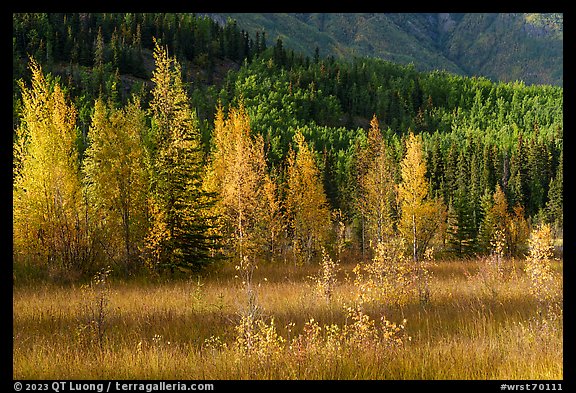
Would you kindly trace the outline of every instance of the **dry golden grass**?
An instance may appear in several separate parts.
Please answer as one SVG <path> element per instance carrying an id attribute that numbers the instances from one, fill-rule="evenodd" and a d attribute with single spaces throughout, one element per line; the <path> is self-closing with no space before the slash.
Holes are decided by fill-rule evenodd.
<path id="1" fill-rule="evenodd" d="M 382 314 L 391 322 L 399 324 L 406 318 L 403 345 L 383 350 L 359 349 L 342 338 L 331 343 L 340 347 L 329 348 L 326 327 L 352 325 L 344 306 L 353 306 L 355 299 L 353 264 L 342 263 L 331 299 L 316 292 L 313 278 L 320 266 L 264 265 L 255 272 L 253 280 L 260 317 L 269 329 L 272 316 L 277 340 L 284 340 L 278 345 L 270 338 L 268 353 L 245 353 L 238 348 L 236 329 L 246 308 L 246 294 L 232 267 L 225 267 L 201 279 L 149 282 L 121 282 L 112 280 L 106 299 L 103 342 L 100 347 L 89 331 L 80 329 L 85 318 L 86 292 L 79 287 L 48 284 L 18 285 L 13 288 L 13 362 L 15 379 L 364 379 L 561 379 L 563 375 L 562 361 L 563 353 L 561 316 L 555 321 L 548 315 L 538 316 L 538 301 L 529 295 L 529 284 L 520 260 L 507 261 L 503 279 L 489 288 L 478 274 L 480 262 L 475 260 L 441 261 L 432 268 L 431 299 L 426 305 L 416 299 L 401 306 L 372 303 L 363 306 L 367 315 L 378 323 Z M 323 332 L 316 344 L 295 348 L 295 338 L 306 333 L 304 326 L 313 318 Z M 555 262 L 554 270 L 561 272 L 561 262 Z M 555 290 L 561 301 L 560 287 Z"/>

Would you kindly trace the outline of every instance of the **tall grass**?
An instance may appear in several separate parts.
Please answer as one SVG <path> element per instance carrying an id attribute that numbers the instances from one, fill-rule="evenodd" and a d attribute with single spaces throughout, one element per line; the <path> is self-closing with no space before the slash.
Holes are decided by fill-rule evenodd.
<path id="1" fill-rule="evenodd" d="M 538 319 L 538 300 L 529 294 L 530 282 L 523 270 L 523 261 L 506 260 L 503 276 L 495 291 L 487 291 L 482 278 L 480 260 L 441 261 L 431 268 L 430 301 L 423 305 L 417 298 L 400 305 L 375 302 L 362 304 L 363 323 L 357 323 L 349 309 L 356 306 L 353 264 L 341 263 L 328 298 L 316 289 L 319 266 L 265 265 L 255 271 L 252 280 L 261 318 L 252 331 L 260 341 L 251 351 L 239 344 L 239 331 L 248 299 L 240 280 L 234 279 L 235 269 L 227 266 L 216 274 L 185 280 L 149 282 L 111 281 L 106 293 L 105 334 L 91 345 L 77 332 L 86 320 L 86 291 L 80 287 L 50 284 L 18 285 L 13 288 L 13 355 L 14 379 L 388 379 L 561 379 L 563 375 L 562 319 L 543 321 Z M 390 345 L 387 337 L 399 338 L 399 345 Z M 561 272 L 561 262 L 554 262 L 554 269 Z M 392 331 L 394 325 L 398 334 L 385 335 Z M 354 341 L 352 337 L 373 337 Z"/>

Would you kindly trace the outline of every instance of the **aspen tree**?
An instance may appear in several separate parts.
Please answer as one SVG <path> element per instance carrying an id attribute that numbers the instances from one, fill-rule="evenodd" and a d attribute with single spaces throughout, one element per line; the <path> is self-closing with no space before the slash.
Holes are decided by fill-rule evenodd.
<path id="1" fill-rule="evenodd" d="M 262 244 L 264 254 L 273 258 L 281 251 L 281 247 L 285 238 L 284 234 L 286 227 L 285 218 L 282 209 L 282 204 L 280 198 L 278 186 L 274 177 L 266 172 L 263 185 L 258 224 L 259 238 Z"/>
<path id="2" fill-rule="evenodd" d="M 439 200 L 431 200 L 427 198 L 429 187 L 425 176 L 426 170 L 426 164 L 423 156 L 422 139 L 410 133 L 406 142 L 406 153 L 401 163 L 401 169 L 402 181 L 398 187 L 398 195 L 400 200 L 401 214 L 399 229 L 406 242 L 411 245 L 413 262 L 417 263 L 416 274 L 419 287 L 420 300 L 427 300 L 429 295 L 426 281 L 426 270 L 421 268 L 420 257 L 425 252 L 430 241 L 445 220 L 446 216 L 446 210 L 443 203 Z"/>
<path id="3" fill-rule="evenodd" d="M 359 192 L 358 207 L 366 223 L 367 230 L 374 250 L 378 244 L 393 233 L 392 208 L 393 201 L 395 200 L 394 165 L 380 131 L 377 118 L 373 116 L 370 125 L 366 150 L 363 157 L 365 169 L 361 173 L 359 180 Z"/>
<path id="4" fill-rule="evenodd" d="M 266 171 L 262 137 L 251 138 L 251 132 L 249 118 L 242 104 L 237 108 L 231 108 L 227 119 L 224 118 L 223 111 L 220 105 L 215 118 L 214 145 L 212 167 L 215 185 L 219 198 L 216 207 L 222 218 L 222 235 L 241 261 L 246 256 L 251 258 L 257 254 L 258 240 L 256 234 L 256 227 L 258 220 L 257 214 L 262 202 L 262 195 Z"/>
<path id="5" fill-rule="evenodd" d="M 68 101 L 58 82 L 51 83 L 45 77 L 39 64 L 31 58 L 30 67 L 32 78 L 31 87 L 27 87 L 21 81 L 22 99 L 21 126 L 17 129 L 15 152 L 17 165 L 15 169 L 13 189 L 14 254 L 51 268 L 61 268 L 68 270 L 85 268 L 90 259 L 89 240 L 87 234 L 87 219 L 80 180 L 79 161 L 76 140 L 76 110 Z"/>
<path id="6" fill-rule="evenodd" d="M 503 253 L 510 255 L 516 255 L 521 253 L 525 247 L 528 239 L 530 230 L 528 223 L 524 217 L 524 208 L 520 205 L 515 205 L 512 214 L 509 211 L 509 207 L 506 196 L 499 184 L 496 184 L 495 190 L 491 198 L 485 197 L 484 207 L 485 213 L 480 226 L 479 237 L 485 252 L 489 249 L 488 245 L 493 239 L 496 234 L 501 237 L 504 247 Z"/>
<path id="7" fill-rule="evenodd" d="M 414 262 L 418 261 L 418 256 L 423 252 L 422 247 L 422 240 L 423 232 L 427 229 L 422 226 L 425 217 L 426 204 L 425 201 L 429 189 L 427 181 L 425 177 L 426 169 L 426 164 L 423 156 L 422 143 L 421 138 L 417 137 L 411 132 L 406 142 L 406 153 L 404 158 L 401 163 L 401 169 L 402 181 L 398 188 L 398 192 L 401 203 L 401 224 L 400 228 L 402 233 L 412 248 L 412 254 Z"/>
<path id="8" fill-rule="evenodd" d="M 284 228 L 277 187 L 268 173 L 265 157 L 263 139 L 261 135 L 252 136 L 249 117 L 242 102 L 236 108 L 232 107 L 225 118 L 221 104 L 217 108 L 214 125 L 214 148 L 212 154 L 210 180 L 212 188 L 219 196 L 215 209 L 220 218 L 222 235 L 241 260 L 245 257 L 270 256 L 276 252 L 277 242 Z"/>
<path id="9" fill-rule="evenodd" d="M 506 197 L 499 184 L 496 184 L 495 191 L 490 199 L 486 200 L 492 202 L 486 205 L 487 208 L 481 226 L 481 231 L 480 233 L 486 249 L 490 249 L 489 245 L 497 231 L 503 239 L 504 246 L 505 245 L 509 244 L 509 228 L 510 216 L 508 212 L 508 205 Z"/>
<path id="10" fill-rule="evenodd" d="M 327 239 L 328 232 L 331 227 L 331 216 L 320 175 L 312 151 L 308 146 L 301 132 L 297 131 L 294 137 L 297 152 L 291 149 L 288 156 L 286 203 L 286 209 L 294 246 L 298 259 L 302 250 L 305 262 L 310 262 L 313 254 L 319 251 L 322 245 Z"/>
<path id="11" fill-rule="evenodd" d="M 554 299 L 556 290 L 555 286 L 557 277 L 552 268 L 553 252 L 553 240 L 551 228 L 549 224 L 542 224 L 531 232 L 529 243 L 529 251 L 524 268 L 530 281 L 530 291 L 536 298 L 539 302 L 540 307 L 539 311 L 543 311 L 545 306 Z"/>
<path id="12" fill-rule="evenodd" d="M 84 181 L 86 187 L 88 200 L 94 215 L 93 220 L 102 226 L 97 230 L 106 233 L 104 243 L 109 246 L 108 253 L 116 257 L 123 262 L 125 268 L 129 268 L 137 254 L 137 247 L 142 243 L 147 225 L 147 209 L 146 202 L 148 186 L 148 180 L 146 164 L 146 154 L 142 140 L 145 130 L 144 113 L 140 107 L 140 100 L 135 98 L 124 109 L 116 110 L 110 102 L 107 106 L 101 99 L 96 101 L 89 134 L 90 146 L 86 151 L 83 163 Z"/>

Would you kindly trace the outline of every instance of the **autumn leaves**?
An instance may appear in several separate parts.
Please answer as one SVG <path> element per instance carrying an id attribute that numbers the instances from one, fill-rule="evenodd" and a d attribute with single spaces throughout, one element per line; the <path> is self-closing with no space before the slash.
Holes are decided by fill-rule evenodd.
<path id="1" fill-rule="evenodd" d="M 239 259 L 290 260 L 297 264 L 309 263 L 320 256 L 323 247 L 346 242 L 346 224 L 336 242 L 331 209 L 324 188 L 324 180 L 316 152 L 300 130 L 293 132 L 291 146 L 283 160 L 271 167 L 262 133 L 251 129 L 250 116 L 241 99 L 225 112 L 221 104 L 217 107 L 209 152 L 203 149 L 197 116 L 192 108 L 183 82 L 179 63 L 157 44 L 154 51 L 155 67 L 149 109 L 144 110 L 137 95 L 122 108 L 111 101 L 96 100 L 88 134 L 89 146 L 81 152 L 76 143 L 75 107 L 69 104 L 57 81 L 47 81 L 38 65 L 32 61 L 32 88 L 22 85 L 23 99 L 22 123 L 15 146 L 14 220 L 16 254 L 41 265 L 89 271 L 111 261 L 129 273 L 136 266 L 159 269 L 191 271 L 199 269 L 221 256 Z M 421 138 L 409 135 L 400 171 L 374 116 L 365 146 L 359 148 L 354 186 L 358 188 L 353 203 L 362 218 L 363 241 L 365 230 L 372 250 L 391 237 L 401 236 L 412 249 L 414 261 L 421 257 L 444 214 L 441 205 L 427 199 L 428 186 Z"/>
<path id="2" fill-rule="evenodd" d="M 220 106 L 215 119 L 213 159 L 210 166 L 207 185 L 220 196 L 216 206 L 220 220 L 223 237 L 240 260 L 246 256 L 273 258 L 281 253 L 288 243 L 292 244 L 296 260 L 302 262 L 309 261 L 325 242 L 331 229 L 330 214 L 319 171 L 313 154 L 300 133 L 296 133 L 294 140 L 297 151 L 292 150 L 288 153 L 285 175 L 285 187 L 281 190 L 276 180 L 280 175 L 279 170 L 268 171 L 265 156 L 263 139 L 261 135 L 254 136 L 251 132 L 248 115 L 241 103 L 237 108 L 231 108 L 226 119 Z"/>

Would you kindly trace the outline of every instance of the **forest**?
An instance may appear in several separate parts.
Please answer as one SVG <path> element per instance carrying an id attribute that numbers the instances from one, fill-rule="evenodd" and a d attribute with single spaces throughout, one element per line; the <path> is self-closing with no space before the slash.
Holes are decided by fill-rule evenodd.
<path id="1" fill-rule="evenodd" d="M 466 78 L 442 72 L 420 73 L 411 67 L 370 59 L 353 59 L 347 62 L 301 56 L 283 48 L 281 39 L 267 49 L 264 32 L 253 40 L 232 21 L 221 27 L 208 18 L 191 15 L 139 14 L 15 15 L 13 49 L 15 89 L 14 97 L 15 137 L 14 151 L 15 243 L 15 259 L 42 265 L 89 272 L 104 259 L 119 264 L 144 265 L 153 242 L 162 255 L 152 266 L 202 267 L 208 260 L 238 252 L 239 243 L 259 232 L 270 234 L 266 257 L 300 258 L 297 250 L 303 251 L 308 261 L 319 256 L 321 247 L 342 248 L 369 256 L 369 245 L 382 241 L 384 226 L 390 236 L 401 232 L 405 207 L 398 187 L 409 180 L 402 171 L 409 141 L 418 145 L 424 170 L 422 199 L 438 205 L 436 229 L 418 222 L 419 239 L 409 239 L 420 258 L 428 245 L 441 255 L 470 256 L 489 252 L 495 225 L 503 225 L 507 255 L 525 254 L 530 226 L 548 222 L 562 238 L 562 165 L 563 95 L 560 87 L 491 82 L 483 78 Z M 258 212 L 254 205 L 266 183 L 271 212 Z M 305 220 L 323 220 L 325 233 L 312 233 L 298 226 Z M 53 179 L 39 167 L 42 153 L 48 166 L 62 170 L 67 177 Z M 302 179 L 289 176 L 297 165 L 306 165 L 311 177 Z M 167 226 L 171 240 L 153 240 L 159 225 Z M 35 124 L 48 121 L 60 134 L 49 135 Z M 227 206 L 236 191 L 248 200 Z M 217 66 L 227 62 L 241 65 L 218 72 Z M 305 189 L 317 194 L 295 200 Z M 66 111 L 64 118 L 56 117 L 56 108 Z M 250 176 L 260 177 L 252 186 L 247 183 Z M 184 217 L 191 208 L 198 217 Z M 44 206 L 45 211 L 32 208 L 32 203 Z M 503 217 L 492 217 L 499 207 Z M 44 187 L 34 195 L 32 186 Z M 47 150 L 57 142 L 60 150 Z M 230 170 L 239 178 L 226 178 Z"/>
<path id="2" fill-rule="evenodd" d="M 557 321 L 557 287 L 550 293 L 558 266 L 538 265 L 542 260 L 557 261 L 563 236 L 563 87 L 458 76 L 444 71 L 420 72 L 413 67 L 370 58 L 337 59 L 319 54 L 309 57 L 284 48 L 281 37 L 268 37 L 263 30 L 252 37 L 229 18 L 225 25 L 195 14 L 49 14 L 13 15 L 13 279 L 14 283 L 43 282 L 59 285 L 83 285 L 98 301 L 87 306 L 93 318 L 77 325 L 76 337 L 83 341 L 88 333 L 102 351 L 113 332 L 114 311 L 104 308 L 114 298 L 106 286 L 110 275 L 123 282 L 199 283 L 196 289 L 215 304 L 217 292 L 203 293 L 201 281 L 239 277 L 246 300 L 234 329 L 238 345 L 258 358 L 257 368 L 232 374 L 233 378 L 287 377 L 262 371 L 275 362 L 258 351 L 278 355 L 290 340 L 291 324 L 285 326 L 286 338 L 275 330 L 274 320 L 258 318 L 266 301 L 256 282 L 276 269 L 294 275 L 315 274 L 314 283 L 331 308 L 341 292 L 363 294 L 342 315 L 322 314 L 344 324 L 319 326 L 311 320 L 292 335 L 304 351 L 312 351 L 313 334 L 324 350 L 331 344 L 359 350 L 361 345 L 405 344 L 404 326 L 383 318 L 380 332 L 368 314 L 375 301 L 398 318 L 449 294 L 437 289 L 430 272 L 456 267 L 457 276 L 479 266 L 490 301 L 506 298 L 502 261 L 511 277 L 532 277 L 522 282 L 538 300 L 530 305 Z M 227 329 L 220 338 L 203 331 L 204 347 L 224 357 Z M 169 351 L 169 346 L 150 333 L 149 347 Z M 224 378 L 230 377 L 220 356 L 214 363 Z M 288 378 L 331 377 L 321 374 L 300 374 L 300 368 Z M 174 377 L 164 371 L 147 376 Z M 513 261 L 527 261 L 524 271 Z M 505 308 L 504 317 L 517 314 Z M 380 378 L 378 372 L 363 377 Z"/>
<path id="3" fill-rule="evenodd" d="M 483 75 L 494 80 L 510 82 L 520 79 L 527 84 L 542 84 L 563 85 L 563 13 L 485 13 L 481 12 L 461 13 L 390 12 L 378 13 L 337 12 L 331 13 L 217 13 L 208 15 L 224 24 L 227 17 L 234 18 L 240 27 L 253 34 L 264 29 L 270 37 L 281 36 L 285 46 L 312 57 L 316 47 L 326 56 L 334 55 L 338 60 L 353 57 L 373 57 L 406 65 L 413 63 L 418 71 L 431 71 L 439 68 L 463 76 Z"/>

